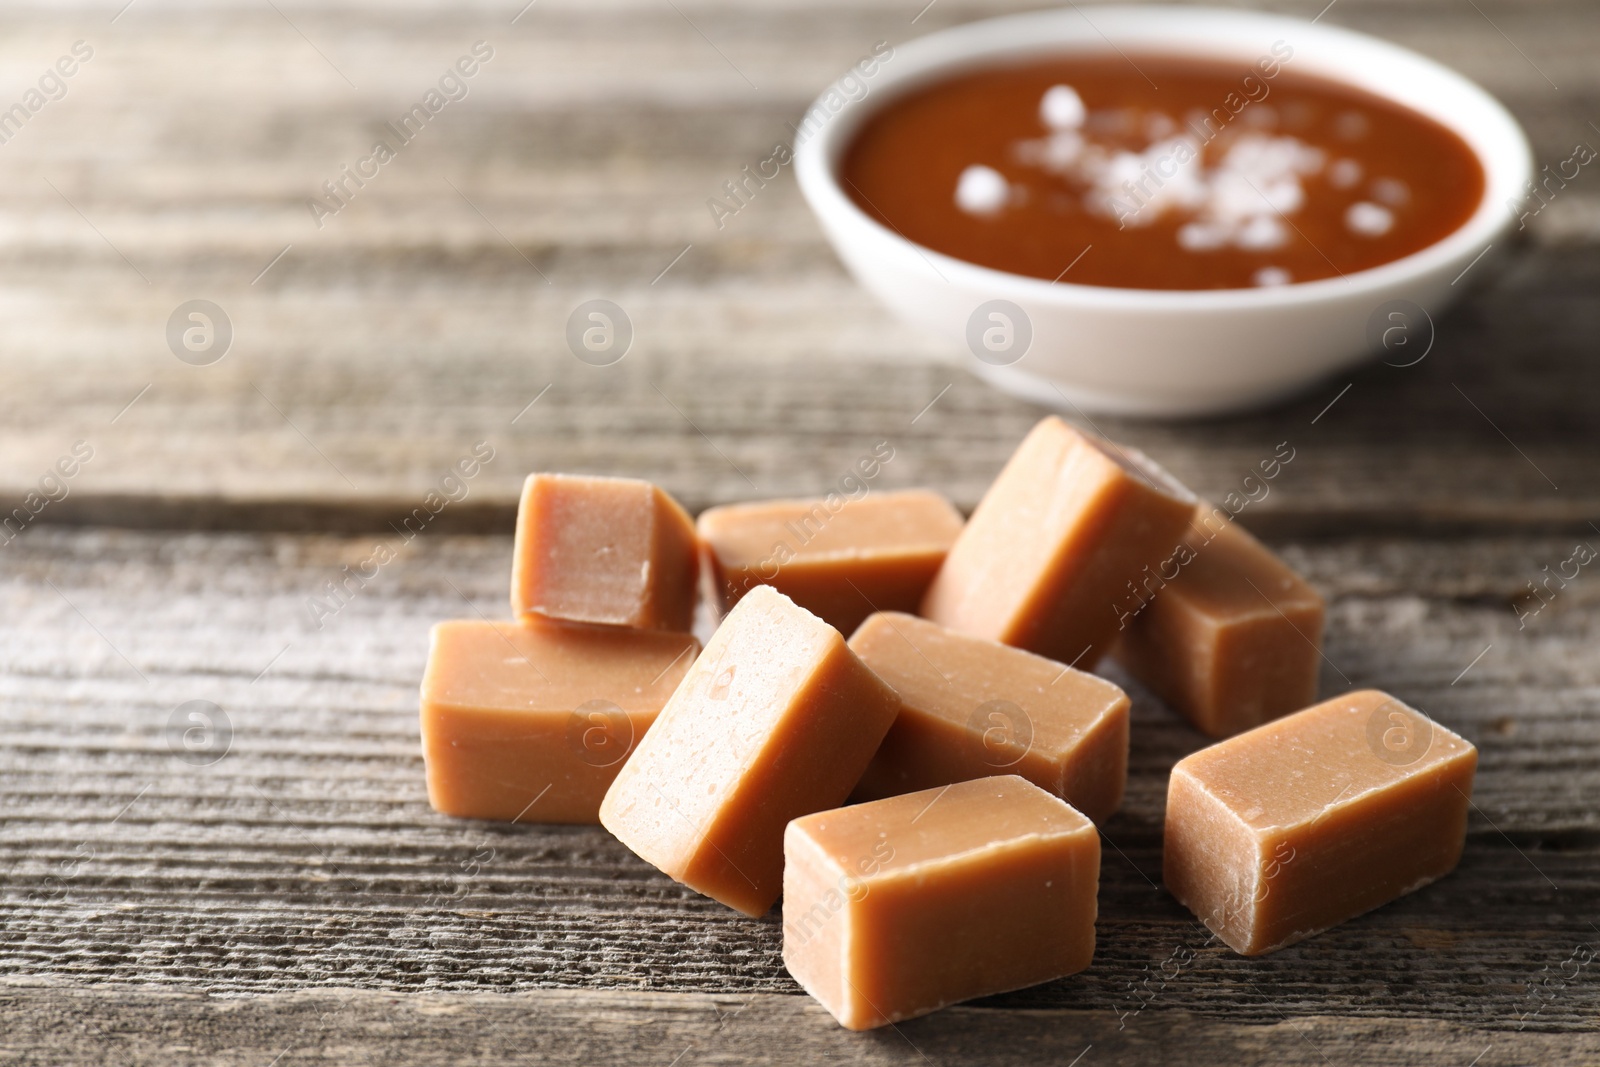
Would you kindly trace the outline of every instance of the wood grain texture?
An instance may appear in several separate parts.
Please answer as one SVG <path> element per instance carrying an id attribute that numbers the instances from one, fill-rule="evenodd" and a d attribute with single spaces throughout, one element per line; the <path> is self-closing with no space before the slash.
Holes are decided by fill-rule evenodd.
<path id="1" fill-rule="evenodd" d="M 1113 1014 L 1084 1011 L 1049 1012 L 962 1006 L 880 1031 L 856 1035 L 842 1030 L 810 998 L 764 994 L 726 996 L 550 991 L 509 995 L 420 995 L 403 998 L 350 989 L 226 999 L 144 990 L 93 991 L 0 985 L 0 1006 L 9 1024 L 0 1041 L 0 1056 L 31 1065 L 108 1061 L 132 1065 L 254 1067 L 276 1054 L 282 1063 L 487 1064 L 522 1062 L 630 1067 L 654 1063 L 829 1064 L 871 1065 L 968 1063 L 1146 1065 L 1155 1062 L 1255 1065 L 1330 1063 L 1360 1067 L 1456 1067 L 1468 1063 L 1585 1064 L 1600 1053 L 1596 1035 L 1521 1033 L 1514 1044 L 1502 1034 L 1440 1023 L 1392 1019 L 1350 1020 L 1307 1017 L 1258 1025 L 1222 1025 L 1175 1011 L 1137 1020 L 1120 1030 Z"/>
<path id="2" fill-rule="evenodd" d="M 345 564 L 370 554 L 374 540 L 277 534 L 187 535 L 36 528 L 10 546 L 0 598 L 0 753 L 1 969 L 17 980 L 151 985 L 219 994 L 261 994 L 328 985 L 398 993 L 524 991 L 546 987 L 730 994 L 797 992 L 781 966 L 778 918 L 747 920 L 659 875 L 599 828 L 485 824 L 437 817 L 425 803 L 415 697 L 429 624 L 444 617 L 504 614 L 509 538 L 421 535 L 319 631 L 310 625 L 305 601 Z M 1600 666 L 1590 654 L 1600 587 L 1579 579 L 1522 626 L 1512 604 L 1532 572 L 1571 553 L 1566 540 L 1292 543 L 1282 549 L 1331 600 L 1324 694 L 1372 684 L 1388 688 L 1478 744 L 1482 758 L 1466 855 L 1458 872 L 1433 887 L 1291 949 L 1254 961 L 1229 954 L 1159 887 L 1161 814 L 1170 765 L 1205 741 L 1137 689 L 1128 801 L 1106 828 L 1099 952 L 1088 972 L 993 1000 L 998 1008 L 1101 1012 L 1125 1019 L 1176 1011 L 1235 1024 L 1268 1025 L 1309 1015 L 1437 1021 L 1510 1033 L 1592 1029 L 1600 983 L 1570 959 L 1597 937 L 1600 737 L 1591 712 Z M 214 701 L 232 724 L 231 746 L 220 762 L 191 767 L 168 722 L 187 700 Z"/>

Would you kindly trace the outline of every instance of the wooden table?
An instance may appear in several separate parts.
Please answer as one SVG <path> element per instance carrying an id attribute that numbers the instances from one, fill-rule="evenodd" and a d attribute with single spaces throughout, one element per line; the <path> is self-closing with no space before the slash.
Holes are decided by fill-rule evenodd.
<path id="1" fill-rule="evenodd" d="M 80 40 L 93 54 L 0 148 L 0 504 L 31 511 L 0 557 L 0 1061 L 19 1063 L 895 1063 L 1560 1064 L 1600 1058 L 1600 812 L 1600 579 L 1592 565 L 1539 599 L 1529 589 L 1585 541 L 1599 545 L 1600 179 L 1588 167 L 1531 220 L 1525 242 L 1448 318 L 1421 364 L 1362 368 L 1270 412 L 1188 425 L 1096 420 L 1216 497 L 1286 441 L 1296 457 L 1241 521 L 1271 540 L 1331 599 L 1323 691 L 1377 685 L 1426 710 L 1481 748 L 1476 800 L 1461 868 L 1438 885 L 1289 950 L 1252 961 L 1220 949 L 1158 885 L 1167 770 L 1203 740 L 1136 688 L 1129 798 L 1106 832 L 1099 953 L 1082 975 L 865 1035 L 843 1032 L 783 971 L 777 919 L 747 920 L 668 881 L 599 829 L 478 824 L 437 817 L 426 804 L 414 706 L 429 624 L 444 617 L 504 614 L 510 521 L 521 476 L 538 467 L 656 478 L 691 505 L 823 490 L 879 440 L 895 448 L 881 486 L 935 485 L 969 508 L 1039 411 L 983 387 L 945 348 L 894 323 L 844 275 L 786 174 L 718 230 L 704 202 L 745 164 L 763 160 L 813 92 L 869 49 L 997 10 L 960 0 L 823 4 L 638 0 L 412 4 L 111 1 L 101 5 L 8 5 L 0 14 L 0 106 L 17 99 Z M 1585 0 L 1342 0 L 1323 16 L 1435 55 L 1489 86 L 1525 123 L 1542 164 L 1600 142 L 1600 11 Z M 480 40 L 494 50 L 452 102 L 320 226 L 307 205 Z M 315 622 L 308 601 L 372 552 L 480 440 L 495 457 L 357 596 Z M 565 348 L 566 316 L 595 296 L 625 307 L 637 336 L 620 364 L 586 366 Z M 177 360 L 165 334 L 176 307 L 199 298 L 221 306 L 233 330 L 225 358 L 202 367 Z M 216 732 L 185 735 L 190 700 L 217 705 Z M 79 441 L 93 456 L 58 483 L 45 475 Z M 1272 7 L 1310 18 L 1325 0 L 1291 0 Z"/>

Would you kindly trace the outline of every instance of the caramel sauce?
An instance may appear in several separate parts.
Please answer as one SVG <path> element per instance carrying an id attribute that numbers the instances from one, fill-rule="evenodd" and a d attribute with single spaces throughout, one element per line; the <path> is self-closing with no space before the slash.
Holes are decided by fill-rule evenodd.
<path id="1" fill-rule="evenodd" d="M 847 150 L 841 168 L 842 185 L 864 212 L 913 242 L 954 257 L 1002 271 L 1083 285 L 1176 290 L 1249 288 L 1336 277 L 1399 259 L 1439 241 L 1465 223 L 1481 202 L 1486 184 L 1482 165 L 1459 135 L 1423 115 L 1354 87 L 1292 70 L 1292 50 L 1281 42 L 1256 64 L 1170 55 L 1080 55 L 974 70 L 896 98 L 867 119 Z"/>

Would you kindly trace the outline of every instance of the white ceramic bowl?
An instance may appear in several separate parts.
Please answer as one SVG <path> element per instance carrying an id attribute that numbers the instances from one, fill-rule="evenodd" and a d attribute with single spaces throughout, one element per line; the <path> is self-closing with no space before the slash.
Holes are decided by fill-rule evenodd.
<path id="1" fill-rule="evenodd" d="M 999 387 L 1051 407 L 1148 416 L 1192 416 L 1237 410 L 1276 400 L 1370 356 L 1369 320 L 1389 300 L 1410 300 L 1434 317 L 1471 282 L 1453 283 L 1488 246 L 1502 244 L 1533 167 L 1525 134 L 1505 108 L 1477 85 L 1430 59 L 1373 37 L 1301 20 L 1234 10 L 1157 6 L 1107 6 L 1058 9 L 981 21 L 933 34 L 899 47 L 867 80 L 867 93 L 843 107 L 795 149 L 800 187 L 839 255 L 858 280 L 902 319 L 948 338 L 959 352 L 968 352 L 968 322 L 979 305 L 999 298 L 1022 308 L 1032 329 L 1032 343 L 1019 361 L 1004 366 L 965 356 L 972 369 Z M 1242 75 L 1280 39 L 1295 49 L 1284 69 L 1328 77 L 1404 104 L 1457 132 L 1477 154 L 1487 175 L 1484 199 L 1466 224 L 1439 242 L 1404 258 L 1340 277 L 1270 288 L 1198 291 L 1142 290 L 1055 283 L 978 266 L 911 243 L 866 215 L 842 189 L 837 175 L 840 158 L 866 116 L 904 92 L 963 70 L 1015 59 L 1073 52 L 1179 53 L 1237 60 Z M 827 114 L 827 93 L 815 104 Z"/>

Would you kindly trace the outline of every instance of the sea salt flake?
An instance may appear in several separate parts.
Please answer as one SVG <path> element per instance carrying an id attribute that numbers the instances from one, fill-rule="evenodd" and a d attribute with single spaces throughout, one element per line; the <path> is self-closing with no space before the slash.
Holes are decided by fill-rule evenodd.
<path id="1" fill-rule="evenodd" d="M 1345 223 L 1347 228 L 1358 235 L 1370 237 L 1382 236 L 1392 228 L 1394 221 L 1393 213 L 1389 209 L 1369 201 L 1360 201 L 1350 206 L 1345 215 Z"/>
<path id="2" fill-rule="evenodd" d="M 1259 215 L 1248 220 L 1235 236 L 1235 242 L 1240 248 L 1248 250 L 1264 250 L 1282 247 L 1287 241 L 1287 229 L 1278 218 L 1266 215 Z"/>
<path id="3" fill-rule="evenodd" d="M 1370 188 L 1374 200 L 1391 207 L 1402 206 L 1410 200 L 1410 190 L 1406 183 L 1398 179 L 1387 177 L 1382 177 L 1374 180 Z"/>
<path id="4" fill-rule="evenodd" d="M 1363 169 L 1360 163 L 1353 159 L 1344 158 L 1336 161 L 1329 167 L 1328 174 L 1330 182 L 1335 188 L 1346 189 L 1354 187 L 1361 179 L 1363 175 Z"/>
<path id="5" fill-rule="evenodd" d="M 1177 239 L 1180 246 L 1188 251 L 1213 251 L 1224 247 L 1228 242 L 1228 232 L 1221 227 L 1198 222 L 1189 222 L 1180 227 L 1177 233 Z"/>
<path id="6" fill-rule="evenodd" d="M 1081 98 L 1072 87 L 1059 83 L 1047 90 L 1040 101 L 1040 117 L 1044 124 L 1054 130 L 1075 129 L 1083 125 L 1087 115 L 1087 110 Z"/>
<path id="7" fill-rule="evenodd" d="M 1043 148 L 1040 161 L 1045 168 L 1059 172 L 1066 172 L 1076 163 L 1083 150 L 1084 144 L 1082 136 L 1076 130 L 1065 130 L 1054 133 L 1043 141 Z"/>
<path id="8" fill-rule="evenodd" d="M 958 180 L 955 196 L 957 206 L 967 213 L 977 215 L 995 215 L 1004 207 L 1010 194 L 1010 187 L 1006 178 L 995 169 L 982 165 L 971 165 L 964 169 Z"/>

